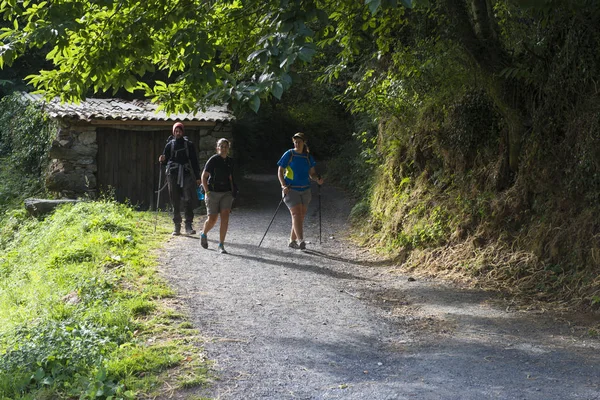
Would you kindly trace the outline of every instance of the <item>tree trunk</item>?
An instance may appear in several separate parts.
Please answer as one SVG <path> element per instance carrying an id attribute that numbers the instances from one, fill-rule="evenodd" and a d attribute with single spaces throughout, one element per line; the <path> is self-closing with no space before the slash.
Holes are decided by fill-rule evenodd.
<path id="1" fill-rule="evenodd" d="M 441 0 L 453 24 L 457 40 L 480 68 L 489 76 L 491 84 L 490 91 L 495 102 L 507 122 L 508 132 L 506 151 L 508 151 L 508 164 L 513 174 L 518 171 L 521 148 L 522 138 L 526 128 L 524 123 L 526 119 L 522 112 L 524 108 L 520 105 L 518 93 L 519 88 L 507 83 L 499 77 L 500 72 L 511 64 L 510 56 L 505 52 L 497 34 L 497 25 L 493 17 L 493 12 L 490 0 Z"/>

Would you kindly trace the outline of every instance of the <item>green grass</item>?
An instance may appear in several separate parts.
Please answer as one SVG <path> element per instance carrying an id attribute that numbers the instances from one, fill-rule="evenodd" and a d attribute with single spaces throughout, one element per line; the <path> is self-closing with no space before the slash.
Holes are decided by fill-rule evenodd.
<path id="1" fill-rule="evenodd" d="M 162 214 L 155 233 L 155 214 L 132 211 L 129 207 L 109 201 L 95 201 L 63 206 L 43 220 L 32 219 L 21 209 L 8 212 L 0 222 L 0 399 L 110 399 L 151 398 L 178 388 L 186 388 L 204 384 L 208 381 L 207 364 L 199 348 L 198 336 L 185 316 L 178 313 L 168 304 L 173 292 L 157 273 L 156 251 L 163 243 L 170 225 L 167 216 Z"/>

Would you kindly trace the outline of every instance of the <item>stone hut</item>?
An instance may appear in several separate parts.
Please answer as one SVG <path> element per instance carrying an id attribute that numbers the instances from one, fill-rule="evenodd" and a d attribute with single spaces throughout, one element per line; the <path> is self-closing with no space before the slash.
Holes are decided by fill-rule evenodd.
<path id="1" fill-rule="evenodd" d="M 58 124 L 57 133 L 49 153 L 50 162 L 46 178 L 46 188 L 64 198 L 95 197 L 106 194 L 121 202 L 127 201 L 141 209 L 156 209 L 158 183 L 164 186 L 165 178 L 158 161 L 171 134 L 172 125 L 179 120 L 185 125 L 185 134 L 196 147 L 201 168 L 215 150 L 216 141 L 222 137 L 232 140 L 232 123 L 234 118 L 226 107 L 212 107 L 203 112 L 176 114 L 157 113 L 157 105 L 147 101 L 138 100 L 132 101 L 117 99 L 96 99 L 90 98 L 78 104 L 62 103 L 57 100 L 44 103 L 44 112 Z M 27 101 L 43 102 L 42 95 L 22 94 Z M 165 208 L 168 203 L 168 195 L 165 189 L 161 194 L 159 208 Z"/>

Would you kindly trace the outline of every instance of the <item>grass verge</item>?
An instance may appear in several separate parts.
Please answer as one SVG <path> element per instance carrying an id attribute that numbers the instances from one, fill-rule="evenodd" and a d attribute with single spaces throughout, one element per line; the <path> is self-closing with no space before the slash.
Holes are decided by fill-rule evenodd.
<path id="1" fill-rule="evenodd" d="M 176 390 L 204 384 L 208 381 L 208 364 L 199 348 L 200 340 L 196 332 L 172 301 L 173 292 L 157 273 L 156 249 L 161 247 L 168 232 L 167 216 L 133 211 L 130 207 L 110 201 L 95 201 L 62 206 L 41 221 L 28 216 L 24 210 L 9 211 L 3 218 L 0 229 L 0 367 L 0 399 L 112 399 L 155 398 Z M 157 216 L 161 221 L 155 225 Z"/>

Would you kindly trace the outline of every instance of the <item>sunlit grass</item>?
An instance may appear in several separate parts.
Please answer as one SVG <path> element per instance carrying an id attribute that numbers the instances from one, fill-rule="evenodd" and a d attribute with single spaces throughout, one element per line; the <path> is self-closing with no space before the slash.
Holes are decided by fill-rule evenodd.
<path id="1" fill-rule="evenodd" d="M 157 274 L 155 249 L 160 248 L 168 233 L 165 227 L 170 226 L 167 216 L 134 211 L 127 206 L 109 201 L 95 201 L 63 206 L 43 220 L 34 219 L 21 210 L 12 211 L 3 218 L 0 232 L 0 399 L 82 398 L 88 399 L 152 397 L 167 390 L 204 384 L 208 379 L 206 363 L 198 346 L 197 335 L 185 317 L 167 304 L 173 292 Z M 161 222 L 155 225 L 157 216 Z"/>

